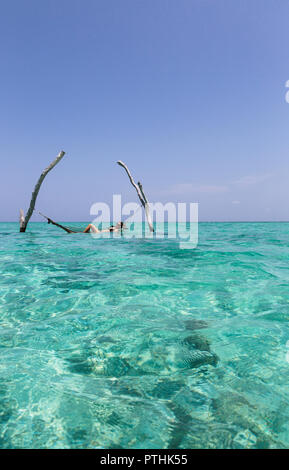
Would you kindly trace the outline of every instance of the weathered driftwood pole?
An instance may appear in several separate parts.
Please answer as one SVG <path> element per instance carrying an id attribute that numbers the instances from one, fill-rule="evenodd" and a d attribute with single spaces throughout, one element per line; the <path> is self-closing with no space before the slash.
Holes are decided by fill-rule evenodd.
<path id="1" fill-rule="evenodd" d="M 129 170 L 125 164 L 121 161 L 117 161 L 118 164 L 124 168 L 129 178 L 131 183 L 134 187 L 136 190 L 138 196 L 143 207 L 144 207 L 150 231 L 154 232 L 153 224 L 152 221 L 149 208 L 149 203 L 144 193 L 143 188 L 140 182 L 137 183 L 139 184 L 136 184 Z"/>
<path id="2" fill-rule="evenodd" d="M 29 208 L 25 217 L 22 209 L 20 209 L 20 232 L 25 232 L 26 230 L 27 225 L 32 215 L 34 210 L 37 197 L 42 183 L 47 174 L 50 172 L 63 157 L 66 153 L 62 150 L 55 159 L 47 168 L 43 170 L 37 183 L 35 186 L 31 199 Z"/>

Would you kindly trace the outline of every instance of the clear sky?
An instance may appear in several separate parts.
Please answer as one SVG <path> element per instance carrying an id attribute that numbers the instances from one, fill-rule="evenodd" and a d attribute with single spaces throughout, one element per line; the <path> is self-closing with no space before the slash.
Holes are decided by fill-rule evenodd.
<path id="1" fill-rule="evenodd" d="M 119 158 L 127 163 L 136 179 L 140 179 L 151 201 L 184 201 L 199 202 L 200 220 L 289 220 L 289 103 L 285 101 L 286 83 L 289 78 L 289 0 L 9 0 L 0 2 L 0 134 L 1 173 L 0 182 L 0 221 L 17 220 L 20 206 L 27 210 L 32 190 L 41 172 L 63 148 L 67 153 L 63 160 L 47 177 L 40 192 L 37 208 L 57 220 L 91 220 L 90 207 L 93 202 L 101 201 L 111 203 L 112 193 L 122 193 L 124 203 L 138 200 L 123 170 L 115 163 Z"/>

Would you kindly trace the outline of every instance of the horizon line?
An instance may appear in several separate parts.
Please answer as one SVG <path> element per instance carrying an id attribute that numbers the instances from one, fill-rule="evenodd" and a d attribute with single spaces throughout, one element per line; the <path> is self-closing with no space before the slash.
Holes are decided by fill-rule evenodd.
<path id="1" fill-rule="evenodd" d="M 235 220 L 229 221 L 231 220 L 200 220 L 196 222 L 198 223 L 289 223 L 289 219 L 287 220 Z M 58 222 L 63 223 L 81 223 L 85 224 L 89 223 L 89 221 L 81 220 L 58 220 Z M 186 221 L 164 221 L 164 223 L 197 223 L 194 221 L 192 222 L 188 220 Z M 40 223 L 47 224 L 47 222 L 45 221 L 29 221 L 29 224 L 34 223 Z M 17 221 L 9 221 L 5 220 L 7 221 L 0 221 L 0 225 L 2 223 L 20 223 Z M 100 222 L 103 223 L 111 223 L 115 221 L 106 221 L 104 222 Z M 146 221 L 145 221 L 140 222 L 138 221 L 134 223 L 146 223 Z M 161 223 L 163 222 L 158 222 Z"/>

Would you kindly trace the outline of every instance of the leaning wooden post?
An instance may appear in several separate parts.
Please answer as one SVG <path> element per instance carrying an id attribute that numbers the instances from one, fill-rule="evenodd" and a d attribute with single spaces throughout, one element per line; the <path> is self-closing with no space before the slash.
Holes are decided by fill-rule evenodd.
<path id="1" fill-rule="evenodd" d="M 144 206 L 147 219 L 149 227 L 152 232 L 154 232 L 153 224 L 152 221 L 150 212 L 149 203 L 143 191 L 142 183 L 138 182 L 138 185 L 143 198 L 145 204 Z"/>
<path id="2" fill-rule="evenodd" d="M 118 164 L 124 168 L 129 178 L 131 183 L 134 187 L 136 190 L 138 196 L 143 207 L 144 207 L 150 231 L 154 233 L 154 230 L 150 213 L 148 200 L 147 199 L 143 191 L 143 187 L 142 187 L 141 183 L 136 184 L 129 170 L 125 164 L 121 161 L 117 161 Z"/>
<path id="3" fill-rule="evenodd" d="M 52 163 L 45 169 L 43 171 L 40 176 L 32 194 L 32 195 L 29 208 L 25 217 L 22 208 L 20 211 L 20 232 L 25 232 L 26 230 L 27 225 L 32 215 L 34 210 L 37 197 L 42 183 L 47 174 L 50 172 L 63 157 L 66 153 L 63 151 L 61 151 Z"/>

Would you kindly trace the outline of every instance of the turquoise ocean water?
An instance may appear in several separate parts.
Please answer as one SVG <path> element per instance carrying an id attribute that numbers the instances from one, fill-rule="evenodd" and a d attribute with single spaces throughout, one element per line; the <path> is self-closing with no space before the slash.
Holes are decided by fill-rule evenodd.
<path id="1" fill-rule="evenodd" d="M 43 223 L 31 223 L 26 234 L 20 234 L 16 223 L 0 223 L 0 448 L 289 448 L 289 342 L 289 234 L 289 223 L 199 223 L 199 246 L 194 250 L 180 250 L 177 241 L 166 239 L 147 240 L 143 239 L 127 240 L 116 235 L 114 239 L 94 239 L 88 234 L 69 235 L 57 228 Z"/>

